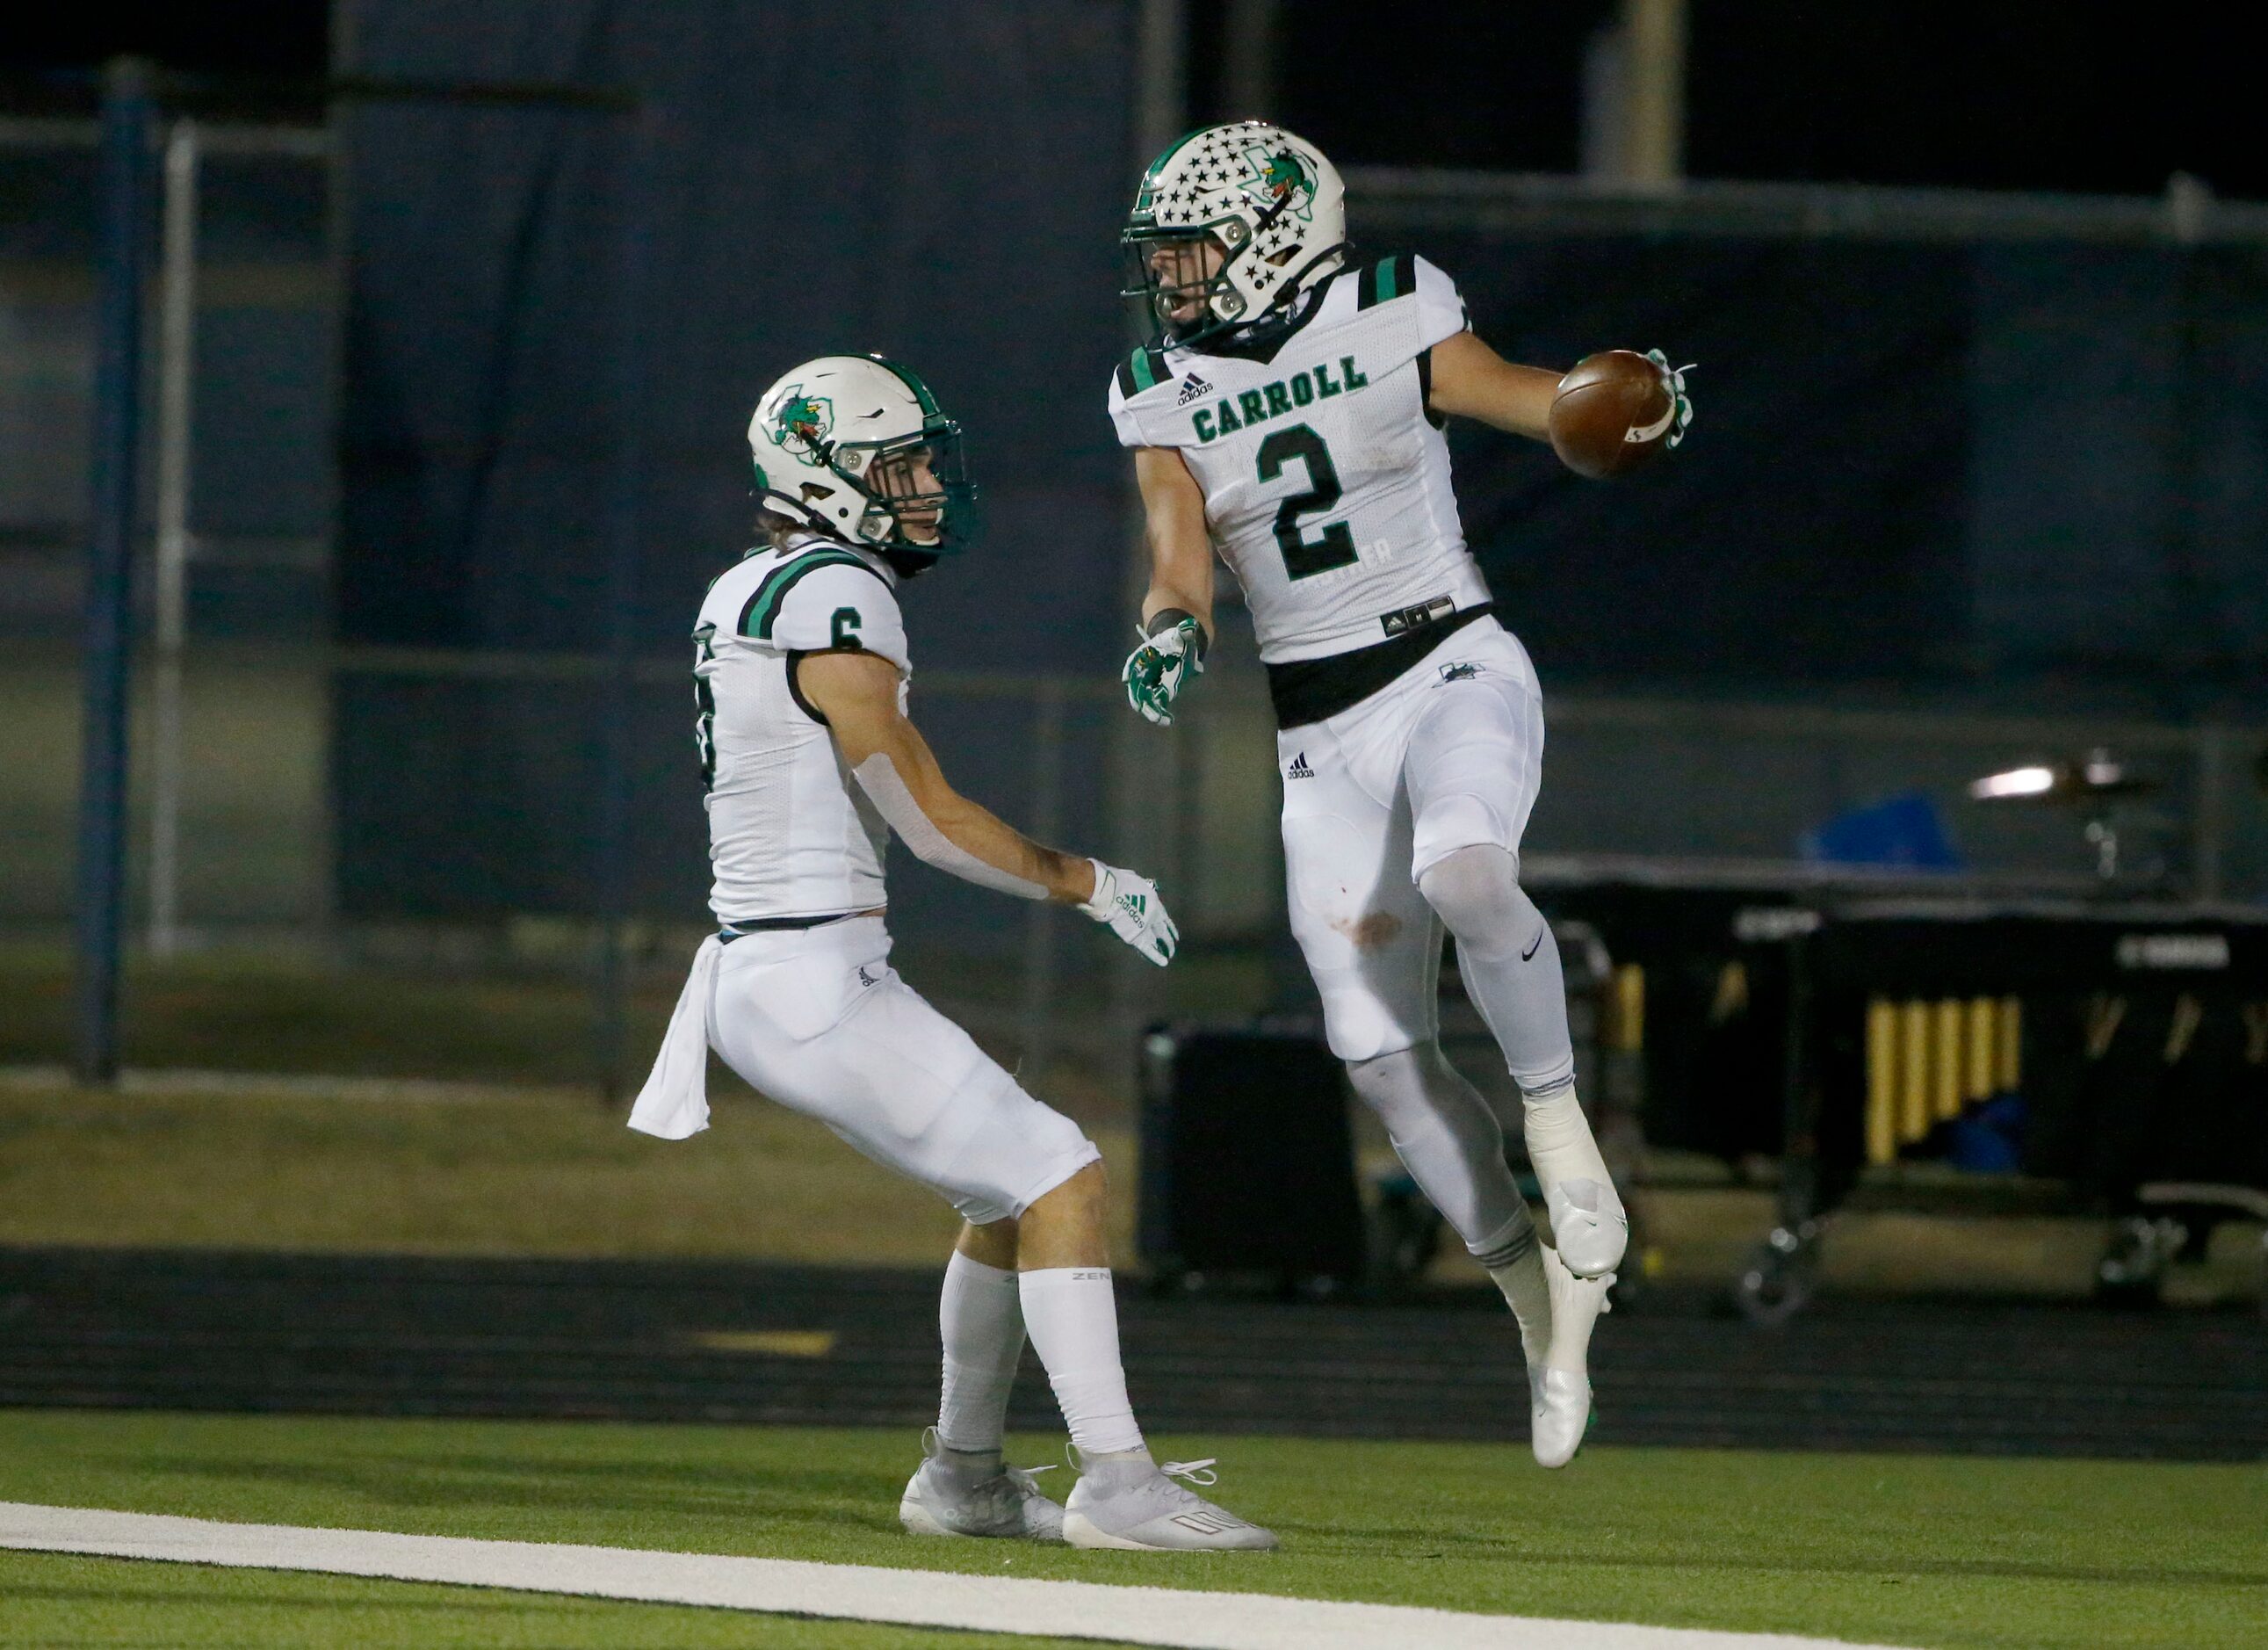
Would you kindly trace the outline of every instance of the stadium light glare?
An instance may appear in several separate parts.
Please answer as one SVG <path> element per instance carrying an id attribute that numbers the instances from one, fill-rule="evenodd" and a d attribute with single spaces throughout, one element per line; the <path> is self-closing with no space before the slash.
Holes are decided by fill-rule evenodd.
<path id="1" fill-rule="evenodd" d="M 2053 788 L 2057 777 L 2054 769 L 2043 765 L 2028 765 L 1986 776 L 1973 782 L 1970 787 L 1970 797 L 1981 800 L 2044 795 Z"/>

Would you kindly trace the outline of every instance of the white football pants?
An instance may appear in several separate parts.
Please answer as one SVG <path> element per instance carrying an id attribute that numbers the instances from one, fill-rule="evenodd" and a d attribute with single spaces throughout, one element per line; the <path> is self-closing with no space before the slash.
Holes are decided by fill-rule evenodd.
<path id="1" fill-rule="evenodd" d="M 1336 717 L 1278 733 L 1290 922 L 1321 994 L 1329 1047 L 1351 1064 L 1433 1042 L 1438 1030 L 1437 988 L 1443 932 L 1440 917 L 1419 891 L 1418 879 L 1460 849 L 1490 845 L 1516 858 L 1540 784 L 1544 723 L 1532 664 L 1519 640 L 1488 616 L 1460 629 L 1394 682 Z M 1535 994 L 1539 1032 L 1518 1056 L 1506 1048 L 1522 1085 L 1554 1075 L 1566 1042 L 1565 1013 L 1555 971 L 1550 991 Z"/>
<path id="2" fill-rule="evenodd" d="M 1021 1216 L 1031 1204 L 1100 1157 L 1096 1148 L 1073 1122 L 1029 1096 L 961 1029 L 903 983 L 887 961 L 892 944 L 880 916 L 853 918 L 808 930 L 752 932 L 723 947 L 709 1011 L 709 1042 L 740 1076 L 768 1098 L 817 1119 L 864 1154 L 936 1190 L 976 1225 Z"/>

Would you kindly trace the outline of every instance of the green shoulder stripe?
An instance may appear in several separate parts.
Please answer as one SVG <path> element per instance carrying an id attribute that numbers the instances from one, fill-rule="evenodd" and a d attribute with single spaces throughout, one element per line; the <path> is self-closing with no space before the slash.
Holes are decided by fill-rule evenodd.
<path id="1" fill-rule="evenodd" d="M 736 634 L 764 640 L 771 640 L 780 608 L 790 590 L 806 575 L 826 566 L 844 565 L 858 568 L 880 579 L 881 575 L 858 556 L 845 549 L 814 549 L 783 564 L 766 575 L 744 606 L 736 626 Z"/>
<path id="2" fill-rule="evenodd" d="M 1417 291 L 1413 255 L 1402 253 L 1363 268 L 1358 277 L 1358 309 L 1361 309 L 1411 295 Z"/>
<path id="3" fill-rule="evenodd" d="M 1171 379 L 1172 374 L 1166 366 L 1162 351 L 1150 346 L 1135 350 L 1117 368 L 1117 379 L 1122 395 L 1130 398 Z"/>

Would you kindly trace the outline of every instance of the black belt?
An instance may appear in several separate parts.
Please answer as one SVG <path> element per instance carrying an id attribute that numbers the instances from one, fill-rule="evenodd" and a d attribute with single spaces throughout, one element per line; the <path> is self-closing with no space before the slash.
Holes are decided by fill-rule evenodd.
<path id="1" fill-rule="evenodd" d="M 1493 610 L 1490 601 L 1460 610 L 1452 608 L 1447 597 L 1381 616 L 1380 622 L 1390 639 L 1320 659 L 1266 666 L 1270 696 L 1279 730 L 1322 721 L 1348 710 L 1400 676 L 1455 631 Z"/>
<path id="2" fill-rule="evenodd" d="M 789 917 L 740 920 L 721 924 L 718 937 L 725 944 L 753 933 L 789 931 L 804 931 L 850 919 L 865 914 L 858 910 L 806 917 Z"/>

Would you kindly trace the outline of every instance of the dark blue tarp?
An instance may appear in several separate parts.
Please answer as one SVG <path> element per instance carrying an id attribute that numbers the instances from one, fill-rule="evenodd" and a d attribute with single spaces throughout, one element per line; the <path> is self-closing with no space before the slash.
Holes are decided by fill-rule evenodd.
<path id="1" fill-rule="evenodd" d="M 358 0 L 342 33 L 342 73 L 388 79 L 618 86 L 646 99 L 647 147 L 635 160 L 626 123 L 598 113 L 424 101 L 354 104 L 346 118 L 350 284 L 342 420 L 339 629 L 350 642 L 586 652 L 605 646 L 611 458 L 622 431 L 613 386 L 627 338 L 617 303 L 626 186 L 649 246 L 645 298 L 634 320 L 639 372 L 640 652 L 681 645 L 705 584 L 747 543 L 749 409 L 770 379 L 813 353 L 879 350 L 918 369 L 968 429 L 990 531 L 984 549 L 911 587 L 906 606 L 917 667 L 1111 670 L 1117 661 L 1125 556 L 1123 466 L 1101 404 L 1122 335 L 1115 233 L 1132 177 L 1130 7 L 1101 0 L 917 0 L 830 8 L 726 0 Z M 597 725 L 592 696 L 509 693 L 479 685 L 415 689 L 364 677 L 341 683 L 337 748 L 342 897 L 349 910 L 484 910 L 582 907 Z M 642 901 L 679 904 L 700 886 L 700 824 L 681 720 L 645 695 L 654 754 L 640 807 Z M 549 846 L 517 851 L 537 821 Z"/>
<path id="2" fill-rule="evenodd" d="M 987 548 L 909 590 L 918 696 L 923 667 L 1114 673 L 1124 643 L 1125 468 L 1102 412 L 1103 385 L 1124 339 L 1114 235 L 1134 175 L 1131 0 L 917 0 L 806 9 L 764 0 L 353 0 L 341 33 L 344 71 L 379 77 L 613 85 L 644 98 L 646 144 L 634 170 L 627 124 L 592 112 L 365 101 L 345 115 L 350 285 L 342 427 L 339 628 L 350 642 L 589 653 L 607 645 L 611 465 L 626 431 L 638 442 L 639 653 L 679 647 L 703 586 L 747 541 L 748 409 L 768 380 L 811 353 L 877 349 L 917 367 L 968 426 L 993 527 Z M 1560 365 L 1605 344 L 1660 345 L 1692 362 L 1700 418 L 1686 451 L 1624 483 L 1581 482 L 1535 445 L 1462 426 L 1453 436 L 1467 530 L 1550 689 L 1808 694 L 1841 686 L 1982 704 L 2105 703 L 2177 715 L 2241 705 L 2268 681 L 2268 271 L 2252 249 L 1495 234 L 1474 230 L 1369 248 L 1423 252 L 1457 277 L 1482 333 L 1513 358 Z M 342 905 L 364 913 L 588 910 L 601 701 L 593 686 L 341 680 L 335 748 Z M 696 910 L 703 864 L 680 690 L 639 690 L 635 852 L 641 910 Z M 1029 711 L 1003 704 L 942 704 L 924 713 L 956 777 L 1016 818 Z M 1066 838 L 1101 844 L 1092 737 L 1075 753 Z M 626 205 L 648 240 L 646 297 L 627 321 L 618 300 Z M 981 895 L 915 877 L 904 902 L 991 912 Z M 633 344 L 643 392 L 625 412 L 615 387 Z"/>

